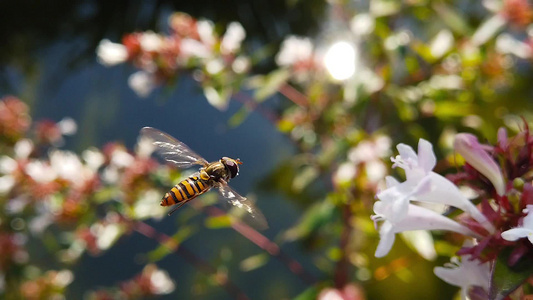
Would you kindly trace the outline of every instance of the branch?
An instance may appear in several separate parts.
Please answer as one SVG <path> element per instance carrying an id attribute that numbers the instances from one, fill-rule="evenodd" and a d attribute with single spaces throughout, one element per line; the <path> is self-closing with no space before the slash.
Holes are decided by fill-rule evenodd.
<path id="1" fill-rule="evenodd" d="M 169 236 L 159 232 L 153 227 L 143 222 L 134 222 L 133 229 L 137 232 L 151 239 L 155 240 L 162 245 L 165 245 L 168 249 L 184 258 L 189 263 L 201 271 L 207 274 L 213 275 L 217 284 L 226 290 L 229 295 L 238 300 L 249 300 L 248 296 L 236 285 L 225 275 L 218 274 L 216 268 L 211 265 L 206 261 L 197 256 L 192 252 L 183 246 L 179 244 Z"/>
<path id="2" fill-rule="evenodd" d="M 312 274 L 305 270 L 300 263 L 282 251 L 278 245 L 251 227 L 239 221 L 233 221 L 231 227 L 236 231 L 256 245 L 283 263 L 291 272 L 295 274 L 305 283 L 309 285 L 313 285 L 317 283 L 317 279 Z M 206 213 L 210 216 L 218 216 L 225 215 L 225 211 L 213 206 L 205 208 Z"/>

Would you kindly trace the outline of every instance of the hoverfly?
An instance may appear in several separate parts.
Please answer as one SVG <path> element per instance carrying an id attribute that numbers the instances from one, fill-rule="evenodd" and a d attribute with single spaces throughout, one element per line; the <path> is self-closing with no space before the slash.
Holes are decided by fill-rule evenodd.
<path id="1" fill-rule="evenodd" d="M 167 214 L 170 215 L 186 203 L 216 186 L 220 195 L 233 207 L 246 211 L 251 217 L 255 227 L 262 229 L 269 227 L 262 213 L 247 198 L 242 196 L 232 189 L 228 184 L 229 180 L 237 176 L 239 171 L 239 165 L 243 163 L 238 159 L 234 159 L 227 157 L 223 157 L 217 161 L 209 162 L 189 148 L 188 146 L 169 135 L 154 128 L 148 127 L 141 128 L 140 137 L 149 139 L 155 147 L 155 151 L 167 161 L 179 168 L 187 168 L 197 165 L 201 166 L 198 172 L 197 172 L 173 186 L 163 197 L 160 203 L 161 206 L 167 206 L 178 205 Z"/>

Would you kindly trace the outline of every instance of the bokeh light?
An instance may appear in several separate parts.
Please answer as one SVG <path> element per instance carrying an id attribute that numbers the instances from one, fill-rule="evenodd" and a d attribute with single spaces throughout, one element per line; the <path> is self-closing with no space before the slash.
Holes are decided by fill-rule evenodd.
<path id="1" fill-rule="evenodd" d="M 354 72 L 355 74 L 357 56 L 356 49 L 353 45 L 345 41 L 340 41 L 333 44 L 327 51 L 324 57 L 324 63 L 328 71 L 333 78 L 340 81 L 345 80 L 353 76 Z"/>

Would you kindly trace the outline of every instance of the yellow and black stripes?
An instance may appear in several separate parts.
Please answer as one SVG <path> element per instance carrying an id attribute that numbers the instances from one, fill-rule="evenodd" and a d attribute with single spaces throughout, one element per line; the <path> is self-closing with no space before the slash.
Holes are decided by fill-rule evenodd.
<path id="1" fill-rule="evenodd" d="M 188 201 L 194 198 L 210 189 L 210 185 L 209 185 L 204 181 L 200 179 L 196 176 L 191 176 L 175 185 L 169 192 L 167 192 L 161 201 L 161 206 L 168 206 L 176 204 L 183 201 Z"/>

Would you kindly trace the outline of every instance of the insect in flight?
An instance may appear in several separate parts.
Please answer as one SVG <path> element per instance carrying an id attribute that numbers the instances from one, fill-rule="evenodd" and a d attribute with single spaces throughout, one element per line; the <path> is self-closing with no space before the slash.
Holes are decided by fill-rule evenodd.
<path id="1" fill-rule="evenodd" d="M 223 198 L 233 207 L 246 211 L 250 221 L 257 228 L 264 229 L 268 227 L 267 223 L 262 213 L 254 206 L 252 202 L 245 197 L 241 196 L 228 185 L 229 180 L 237 176 L 239 171 L 239 165 L 243 163 L 238 159 L 234 159 L 227 157 L 223 157 L 217 161 L 209 162 L 189 148 L 188 146 L 169 135 L 154 128 L 148 127 L 143 127 L 140 133 L 141 138 L 146 138 L 150 140 L 155 147 L 155 151 L 167 161 L 179 168 L 188 168 L 198 164 L 202 167 L 197 172 L 173 186 L 163 197 L 160 203 L 161 206 L 167 206 L 178 205 L 167 214 L 170 215 L 186 203 L 215 187 Z"/>

